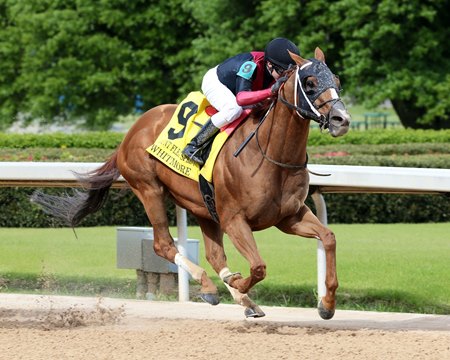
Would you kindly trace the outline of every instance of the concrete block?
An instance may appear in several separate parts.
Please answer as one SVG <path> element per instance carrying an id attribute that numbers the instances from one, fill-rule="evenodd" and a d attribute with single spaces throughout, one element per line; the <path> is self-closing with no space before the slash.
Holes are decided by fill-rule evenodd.
<path id="1" fill-rule="evenodd" d="M 153 249 L 153 229 L 149 227 L 119 227 L 117 230 L 117 268 L 142 270 L 146 272 L 165 273 L 178 273 L 178 266 L 158 256 Z M 199 240 L 195 239 L 187 239 L 187 257 L 195 264 L 199 264 Z M 177 238 L 174 238 L 175 244 L 177 244 Z"/>

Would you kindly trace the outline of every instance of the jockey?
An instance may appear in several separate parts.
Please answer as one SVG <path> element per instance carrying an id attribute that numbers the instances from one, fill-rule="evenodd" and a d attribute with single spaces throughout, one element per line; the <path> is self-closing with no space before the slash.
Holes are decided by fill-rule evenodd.
<path id="1" fill-rule="evenodd" d="M 288 69 L 289 65 L 295 65 L 287 50 L 300 56 L 299 50 L 295 44 L 286 38 L 275 38 L 267 44 L 264 52 L 253 51 L 239 54 L 226 60 L 217 66 L 211 69 L 204 75 L 202 83 L 202 91 L 211 105 L 218 110 L 204 125 L 182 152 L 200 165 L 204 165 L 204 160 L 201 155 L 201 151 L 211 138 L 225 125 L 230 123 L 239 118 L 244 107 L 258 103 L 276 94 L 280 86 L 287 78 L 279 78 L 283 72 Z"/>

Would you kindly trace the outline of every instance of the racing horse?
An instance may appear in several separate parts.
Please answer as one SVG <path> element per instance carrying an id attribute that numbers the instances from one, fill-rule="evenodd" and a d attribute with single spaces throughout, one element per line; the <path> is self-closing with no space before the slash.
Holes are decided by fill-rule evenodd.
<path id="1" fill-rule="evenodd" d="M 336 269 L 336 239 L 332 231 L 322 224 L 304 202 L 309 190 L 309 173 L 307 167 L 307 142 L 311 120 L 319 122 L 320 128 L 335 137 L 343 135 L 349 130 L 350 117 L 339 95 L 340 86 L 338 77 L 334 75 L 325 63 L 325 55 L 317 47 L 313 59 L 306 59 L 290 53 L 296 64 L 285 72 L 286 80 L 272 100 L 263 120 L 254 113 L 238 127 L 222 148 L 216 160 L 213 172 L 216 211 L 219 222 L 214 221 L 203 200 L 197 182 L 179 175 L 150 155 L 146 150 L 155 140 L 168 123 L 177 108 L 176 104 L 164 104 L 148 110 L 134 123 L 117 149 L 102 166 L 80 178 L 86 189 L 72 195 L 50 199 L 46 194 L 35 195 L 33 200 L 43 206 L 45 211 L 64 219 L 74 228 L 84 217 L 100 209 L 112 184 L 121 174 L 143 205 L 154 230 L 154 249 L 156 254 L 185 269 L 201 286 L 200 295 L 204 301 L 214 305 L 220 303 L 217 288 L 204 269 L 190 261 L 179 253 L 169 232 L 169 224 L 165 200 L 168 196 L 179 206 L 191 212 L 199 224 L 204 239 L 206 258 L 223 281 L 236 302 L 244 306 L 246 317 L 258 317 L 266 315 L 248 296 L 249 289 L 266 277 L 266 264 L 260 255 L 252 232 L 275 226 L 283 232 L 309 238 L 315 238 L 323 241 L 326 257 L 326 293 L 318 302 L 319 315 L 324 319 L 331 319 L 335 311 L 335 294 L 338 284 Z M 249 276 L 244 278 L 239 272 L 230 272 L 222 243 L 225 232 L 241 255 L 245 257 L 250 267 Z M 239 147 L 240 151 L 238 157 L 236 151 Z"/>

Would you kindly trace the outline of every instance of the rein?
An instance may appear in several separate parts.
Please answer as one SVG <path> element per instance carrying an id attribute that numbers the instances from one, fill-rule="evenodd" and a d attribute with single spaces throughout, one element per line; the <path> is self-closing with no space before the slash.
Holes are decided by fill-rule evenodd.
<path id="1" fill-rule="evenodd" d="M 268 109 L 263 116 L 259 122 L 256 128 L 246 139 L 240 146 L 233 155 L 237 157 L 251 139 L 255 136 L 256 141 L 258 148 L 264 159 L 278 166 L 289 169 L 306 169 L 308 162 L 308 156 L 306 153 L 306 163 L 299 165 L 295 165 L 284 163 L 279 162 L 267 156 L 267 155 L 262 148 L 259 141 L 258 135 L 258 131 L 260 127 L 266 119 L 269 113 L 270 113 L 276 102 L 276 99 L 273 99 Z"/>
<path id="2" fill-rule="evenodd" d="M 259 149 L 264 159 L 265 159 L 271 163 L 272 163 L 283 168 L 292 169 L 305 169 L 307 168 L 308 160 L 308 155 L 306 152 L 306 160 L 304 164 L 297 165 L 293 164 L 283 163 L 277 161 L 267 156 L 267 155 L 261 147 L 259 142 L 258 135 L 258 131 L 256 131 L 256 141 Z"/>
<path id="3" fill-rule="evenodd" d="M 254 132 L 256 141 L 258 148 L 264 159 L 278 166 L 289 169 L 305 169 L 307 168 L 308 160 L 308 154 L 306 154 L 306 160 L 304 164 L 296 165 L 284 163 L 279 162 L 267 156 L 267 155 L 262 148 L 259 141 L 258 134 L 259 127 L 260 127 L 263 121 L 264 121 L 276 102 L 276 99 L 274 99 L 271 104 L 268 110 L 261 121 L 258 125 Z"/>

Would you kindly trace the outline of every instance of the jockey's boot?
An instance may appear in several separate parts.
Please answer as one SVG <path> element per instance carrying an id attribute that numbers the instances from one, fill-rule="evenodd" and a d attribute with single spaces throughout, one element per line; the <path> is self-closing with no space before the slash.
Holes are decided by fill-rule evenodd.
<path id="1" fill-rule="evenodd" d="M 203 165 L 205 161 L 202 156 L 202 151 L 204 147 L 207 143 L 219 130 L 212 122 L 209 118 L 197 134 L 186 146 L 182 152 L 185 155 L 201 166 Z"/>

